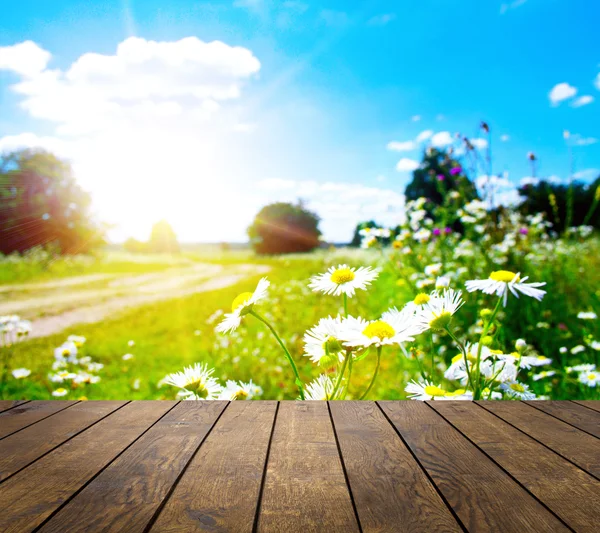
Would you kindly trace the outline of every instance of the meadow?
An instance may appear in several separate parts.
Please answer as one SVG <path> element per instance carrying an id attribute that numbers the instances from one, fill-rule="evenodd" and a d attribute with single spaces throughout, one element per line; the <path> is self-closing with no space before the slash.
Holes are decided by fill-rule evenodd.
<path id="1" fill-rule="evenodd" d="M 600 240 L 584 227 L 558 235 L 548 231 L 541 217 L 519 218 L 514 212 L 494 223 L 478 203 L 469 204 L 461 214 L 464 230 L 457 232 L 429 221 L 422 201 L 407 205 L 407 223 L 396 231 L 383 228 L 363 231 L 362 249 L 328 248 L 301 255 L 257 256 L 250 251 L 220 252 L 189 251 L 175 256 L 132 255 L 112 250 L 92 257 L 48 258 L 3 258 L 0 262 L 0 303 L 6 311 L 16 303 L 38 298 L 49 303 L 47 308 L 21 306 L 21 319 L 30 319 L 19 336 L 8 325 L 11 312 L 4 315 L 1 398 L 128 399 L 211 398 L 224 390 L 232 398 L 293 399 L 304 393 L 309 398 L 430 399 L 515 398 L 600 399 L 600 380 L 596 372 L 600 350 L 598 270 L 600 266 Z M 96 288 L 101 302 L 131 297 L 136 278 L 145 277 L 134 293 L 162 290 L 162 297 L 136 301 L 133 306 L 111 311 L 98 322 L 72 325 L 54 333 L 35 338 L 37 322 L 99 304 L 94 300 L 85 301 L 86 292 Z M 324 294 L 315 275 L 336 289 L 357 285 L 354 295 Z M 419 316 L 421 330 L 407 329 L 402 337 L 397 316 Z M 259 280 L 266 277 L 271 284 L 255 303 L 250 300 Z M 506 295 L 506 304 L 494 284 L 494 294 L 473 287 L 474 280 L 486 287 L 497 280 Z M 53 307 L 52 302 L 59 295 L 75 295 L 79 292 L 85 297 Z M 224 333 L 219 325 L 229 312 L 239 327 Z M 307 342 L 306 333 L 327 317 L 340 319 L 322 323 Z M 362 267 L 367 267 L 373 282 L 361 284 Z M 198 363 L 202 365 L 165 381 L 165 377 Z M 532 298 L 527 282 L 546 293 Z M 365 319 L 357 328 L 345 316 Z M 335 333 L 346 322 L 346 333 Z M 399 314 L 383 314 L 396 307 Z M 273 326 L 276 336 L 261 320 Z M 298 380 L 289 360 L 297 367 Z"/>

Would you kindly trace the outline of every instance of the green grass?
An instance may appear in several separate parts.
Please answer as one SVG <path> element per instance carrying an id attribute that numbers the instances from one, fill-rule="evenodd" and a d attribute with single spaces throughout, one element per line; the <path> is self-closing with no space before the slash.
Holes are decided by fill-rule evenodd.
<path id="1" fill-rule="evenodd" d="M 14 347 L 10 368 L 25 367 L 32 370 L 32 375 L 22 380 L 9 379 L 2 392 L 3 397 L 41 399 L 51 398 L 52 385 L 47 378 L 53 359 L 53 350 L 71 334 L 83 335 L 88 339 L 82 351 L 104 365 L 99 383 L 71 391 L 68 398 L 111 399 L 145 399 L 174 398 L 176 391 L 167 386 L 159 388 L 158 383 L 165 375 L 195 362 L 204 362 L 215 369 L 215 376 L 221 379 L 251 380 L 263 387 L 265 399 L 296 398 L 297 392 L 288 362 L 267 329 L 251 316 L 245 317 L 242 327 L 232 335 L 217 334 L 213 331 L 219 319 L 209 323 L 209 318 L 218 310 L 229 311 L 232 301 L 240 292 L 253 290 L 260 276 L 252 276 L 234 286 L 129 310 L 100 323 L 75 327 L 50 337 L 29 340 Z M 598 392 L 562 375 L 564 367 L 582 362 L 597 363 L 598 352 L 587 348 L 583 354 L 559 354 L 559 347 L 581 344 L 585 337 L 600 339 L 597 322 L 583 323 L 575 317 L 578 311 L 598 309 L 599 295 L 593 272 L 599 268 L 600 247 L 597 240 L 575 247 L 578 253 L 559 254 L 537 265 L 525 265 L 533 280 L 548 281 L 548 293 L 542 304 L 524 297 L 519 300 L 511 299 L 509 306 L 503 310 L 495 342 L 511 351 L 517 338 L 523 337 L 541 353 L 554 359 L 553 367 L 560 372 L 555 378 L 535 382 L 523 377 L 538 394 L 547 394 L 555 398 L 598 398 Z M 271 320 L 289 347 L 305 382 L 315 379 L 321 371 L 302 354 L 304 332 L 321 318 L 342 312 L 342 299 L 311 292 L 307 287 L 310 276 L 323 271 L 330 265 L 345 261 L 353 265 L 378 264 L 386 267 L 371 289 L 350 300 L 349 313 L 373 320 L 391 306 L 401 306 L 414 296 L 406 284 L 399 286 L 396 282 L 415 272 L 413 264 L 399 264 L 401 275 L 375 252 L 342 250 L 276 258 L 255 258 L 247 252 L 234 252 L 209 256 L 186 255 L 186 260 L 201 260 L 225 264 L 253 262 L 271 266 L 268 277 L 273 284 L 269 300 L 260 306 L 261 313 Z M 405 397 L 404 388 L 409 380 L 418 376 L 417 365 L 397 348 L 385 348 L 379 378 L 369 398 L 398 399 Z M 471 341 L 478 339 L 471 329 L 482 307 L 493 304 L 493 299 L 478 293 L 464 296 L 467 302 L 452 322 L 458 335 Z M 168 261 L 132 262 L 124 257 L 87 266 L 85 273 L 121 269 L 125 272 L 174 266 Z M 356 367 L 349 397 L 358 397 L 367 385 L 376 363 L 372 352 Z M 457 352 L 446 335 L 435 341 L 447 349 L 435 355 L 439 382 L 443 382 L 443 369 Z M 420 358 L 429 369 L 430 338 L 424 334 L 420 344 Z M 484 267 L 472 263 L 470 272 L 462 277 L 463 282 Z M 126 362 L 121 359 L 125 353 L 134 353 L 134 359 Z M 130 340 L 136 341 L 134 347 L 127 346 Z M 139 379 L 139 389 L 133 386 Z"/>

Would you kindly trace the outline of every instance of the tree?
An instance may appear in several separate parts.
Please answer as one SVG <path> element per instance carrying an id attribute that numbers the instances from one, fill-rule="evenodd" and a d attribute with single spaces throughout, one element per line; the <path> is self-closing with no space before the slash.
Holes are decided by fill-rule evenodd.
<path id="1" fill-rule="evenodd" d="M 70 165 L 48 152 L 41 150 L 22 150 L 0 156 L 0 202 L 2 206 L 0 210 L 0 253 L 22 252 L 36 246 L 54 245 L 62 253 L 74 253 L 87 252 L 104 243 L 104 228 L 93 221 L 89 212 L 92 197 L 75 182 Z"/>
<path id="2" fill-rule="evenodd" d="M 413 173 L 413 180 L 406 186 L 405 195 L 407 200 L 415 200 L 421 197 L 425 197 L 431 202 L 437 205 L 442 205 L 446 194 L 454 190 L 459 192 L 465 204 L 479 197 L 475 184 L 469 179 L 458 161 L 445 152 L 434 148 L 428 148 L 423 155 L 422 164 Z"/>
<path id="3" fill-rule="evenodd" d="M 165 220 L 161 220 L 153 225 L 148 246 L 148 251 L 158 253 L 178 253 L 180 250 L 176 235 L 170 224 Z"/>
<path id="4" fill-rule="evenodd" d="M 317 215 L 307 210 L 300 201 L 296 204 L 286 203 L 281 202 L 270 204 L 262 208 L 255 218 L 254 222 L 248 229 L 248 234 L 252 245 L 255 251 L 260 254 L 278 254 L 310 251 L 319 246 L 319 238 L 321 234 L 318 225 L 320 220 Z"/>
<path id="5" fill-rule="evenodd" d="M 525 185 L 519 188 L 518 192 L 525 199 L 519 207 L 520 211 L 525 214 L 545 213 L 546 220 L 552 223 L 555 230 L 560 231 L 566 228 L 568 218 L 571 218 L 567 226 L 579 226 L 585 224 L 600 229 L 600 210 L 598 206 L 600 199 L 600 176 L 590 184 L 575 181 L 570 185 L 557 184 L 542 180 L 537 183 Z M 570 198 L 572 202 L 572 209 L 568 209 Z"/>

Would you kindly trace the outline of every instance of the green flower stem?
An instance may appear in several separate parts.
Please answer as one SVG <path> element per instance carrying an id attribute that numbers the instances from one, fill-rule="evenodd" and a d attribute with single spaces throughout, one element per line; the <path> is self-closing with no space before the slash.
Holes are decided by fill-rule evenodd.
<path id="1" fill-rule="evenodd" d="M 499 297 L 495 307 L 490 318 L 486 323 L 483 330 L 479 340 L 477 353 L 476 364 L 476 377 L 475 381 L 476 387 L 473 393 L 474 400 L 479 400 L 481 391 L 480 386 L 481 371 L 480 366 L 481 354 L 483 345 L 482 342 L 483 338 L 486 337 L 489 330 L 499 310 L 502 301 L 502 297 Z"/>
<path id="2" fill-rule="evenodd" d="M 353 363 L 354 355 L 350 352 L 349 362 L 348 367 L 348 376 L 346 386 L 341 399 L 345 399 L 349 389 L 350 382 L 352 375 Z"/>
<path id="3" fill-rule="evenodd" d="M 433 334 L 430 330 L 430 336 L 429 334 L 430 339 L 431 349 L 431 371 L 430 378 L 433 382 L 434 370 L 434 358 L 435 348 L 433 340 Z"/>
<path id="4" fill-rule="evenodd" d="M 447 326 L 446 331 L 453 340 L 458 345 L 459 349 L 463 355 L 465 365 L 465 369 L 467 374 L 468 379 L 468 383 L 474 392 L 474 388 L 471 377 L 471 372 L 469 369 L 468 359 L 466 349 L 463 345 L 450 330 Z"/>
<path id="5" fill-rule="evenodd" d="M 275 330 L 268 321 L 254 311 L 250 311 L 249 314 L 250 314 L 266 325 L 273 334 L 283 350 L 291 366 L 293 371 L 296 378 L 296 384 L 299 389 L 301 399 L 304 400 L 305 398 L 302 380 L 301 380 L 295 363 L 290 353 L 281 339 Z"/>
<path id="6" fill-rule="evenodd" d="M 368 387 L 361 397 L 360 396 L 359 400 L 363 400 L 368 394 L 373 386 L 375 381 L 377 377 L 380 366 L 380 363 L 382 347 L 380 345 L 377 349 L 377 361 L 374 373 L 370 383 Z"/>
<path id="7" fill-rule="evenodd" d="M 350 352 L 348 350 L 345 357 L 343 362 L 342 367 L 339 373 L 336 384 L 329 399 L 331 400 L 335 399 L 336 395 L 338 391 L 349 360 L 350 356 Z"/>

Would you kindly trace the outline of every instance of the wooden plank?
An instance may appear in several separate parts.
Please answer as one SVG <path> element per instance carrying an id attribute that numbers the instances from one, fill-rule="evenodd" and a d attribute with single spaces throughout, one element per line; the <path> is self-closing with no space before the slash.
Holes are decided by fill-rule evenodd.
<path id="1" fill-rule="evenodd" d="M 600 482 L 585 472 L 518 430 L 471 402 L 435 402 L 429 402 L 431 406 L 523 485 L 568 525 L 575 530 L 581 532 L 596 532 L 600 521 Z"/>
<path id="2" fill-rule="evenodd" d="M 341 462 L 326 402 L 313 401 L 281 402 L 272 440 L 258 520 L 258 531 L 295 533 L 325 531 L 329 533 L 342 532 L 347 533 L 359 531 L 357 522 Z"/>
<path id="3" fill-rule="evenodd" d="M 520 402 L 512 401 L 497 402 L 489 401 L 485 402 L 478 402 L 483 407 L 568 459 L 600 480 L 600 442 L 594 437 L 540 411 L 532 408 Z"/>
<path id="4" fill-rule="evenodd" d="M 575 427 L 600 438 L 600 414 L 583 406 L 574 403 L 569 401 L 531 401 L 525 403 L 559 419 Z"/>
<path id="5" fill-rule="evenodd" d="M 402 523 L 402 531 L 428 531 L 461 532 L 462 529 L 424 472 L 383 414 L 374 402 L 347 401 L 343 402 L 330 402 L 330 408 L 345 467 L 363 532 L 395 532 Z"/>
<path id="6" fill-rule="evenodd" d="M 51 450 L 128 402 L 119 401 L 86 401 L 77 404 L 52 416 L 34 424 L 0 441 L 0 481 L 4 480 Z"/>
<path id="7" fill-rule="evenodd" d="M 378 402 L 431 477 L 468 531 L 513 533 L 532 532 L 560 532 L 569 530 L 561 522 L 481 451 L 425 403 L 416 401 L 396 402 Z"/>
<path id="8" fill-rule="evenodd" d="M 167 533 L 203 531 L 218 532 L 232 531 L 243 533 L 252 531 L 270 437 L 278 402 L 264 401 L 258 402 L 237 401 L 230 404 L 188 466 L 150 531 Z"/>
<path id="9" fill-rule="evenodd" d="M 27 400 L 0 400 L 0 413 L 27 402 Z"/>
<path id="10" fill-rule="evenodd" d="M 74 401 L 64 401 L 53 400 L 49 401 L 34 401 L 26 403 L 13 408 L 0 414 L 0 439 L 48 417 L 77 403 Z"/>
<path id="11" fill-rule="evenodd" d="M 59 508 L 154 423 L 178 402 L 168 401 L 136 401 L 127 405 L 18 473 L 0 485 L 0 531 L 4 532 L 25 533 L 34 529 Z"/>
<path id="12" fill-rule="evenodd" d="M 143 532 L 181 473 L 226 406 L 228 402 L 182 402 L 161 419 L 64 507 L 43 527 L 38 531 L 48 533 L 103 531 L 126 531 L 130 533 Z"/>
<path id="13" fill-rule="evenodd" d="M 578 404 L 593 410 L 600 412 L 600 401 L 594 400 L 573 400 L 574 403 Z"/>

